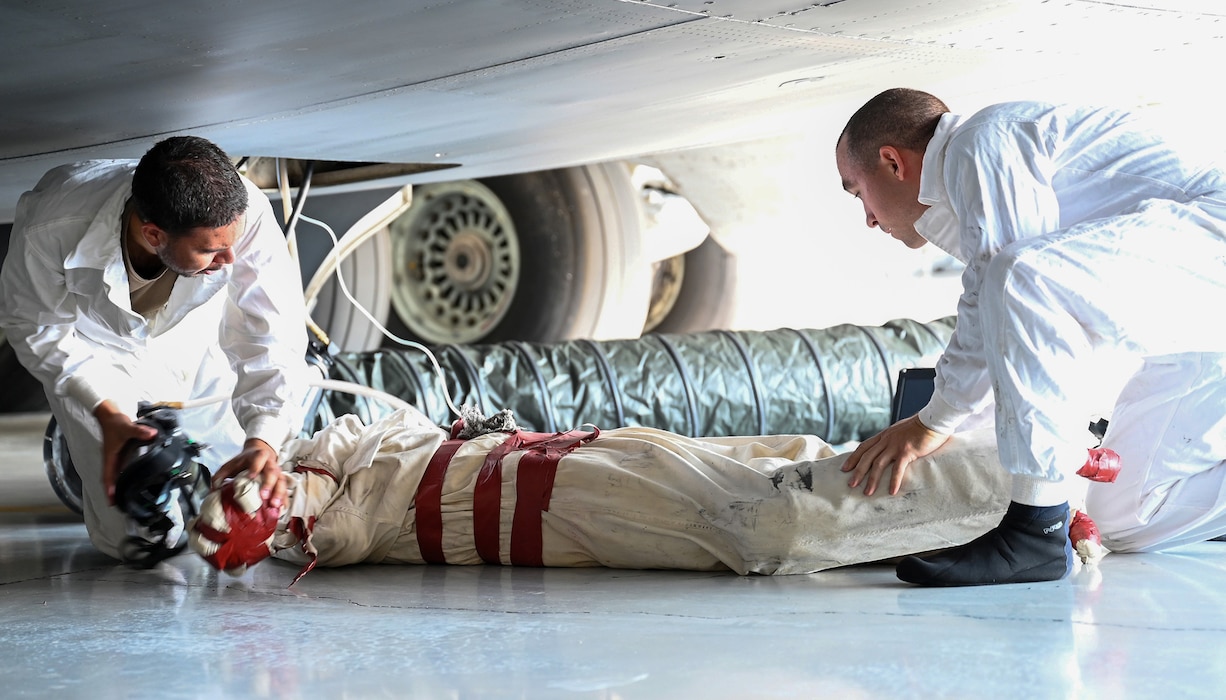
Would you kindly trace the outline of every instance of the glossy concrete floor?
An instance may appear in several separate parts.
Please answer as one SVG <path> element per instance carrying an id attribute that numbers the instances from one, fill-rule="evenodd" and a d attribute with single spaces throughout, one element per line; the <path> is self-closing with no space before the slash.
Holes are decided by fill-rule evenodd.
<path id="1" fill-rule="evenodd" d="M 146 572 L 124 568 L 92 550 L 81 522 L 58 504 L 41 471 L 41 432 L 47 416 L 0 417 L 0 678 L 1 698 L 922 698 L 1155 698 L 1222 697 L 1226 690 L 1226 543 L 1209 542 L 1164 555 L 1113 555 L 1059 583 L 938 590 L 917 589 L 897 582 L 889 565 L 871 565 L 807 576 L 753 577 L 706 573 L 460 567 L 367 567 L 314 571 L 290 588 L 294 566 L 264 562 L 238 579 L 217 573 L 192 556 L 181 556 Z"/>

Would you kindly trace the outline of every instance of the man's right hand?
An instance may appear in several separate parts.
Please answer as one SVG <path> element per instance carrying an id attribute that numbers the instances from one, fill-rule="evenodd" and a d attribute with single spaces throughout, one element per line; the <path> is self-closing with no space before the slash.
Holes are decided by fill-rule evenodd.
<path id="1" fill-rule="evenodd" d="M 146 442 L 155 438 L 159 432 L 153 427 L 136 423 L 118 409 L 112 401 L 106 399 L 93 410 L 101 428 L 103 465 L 102 474 L 102 482 L 110 504 L 115 506 L 115 485 L 120 472 L 119 455 L 125 445 L 130 441 Z"/>
<path id="2" fill-rule="evenodd" d="M 858 488 L 863 482 L 865 495 L 871 496 L 882 482 L 888 483 L 888 493 L 895 496 L 902 487 L 906 470 L 912 462 L 933 452 L 946 442 L 950 436 L 933 431 L 925 426 L 915 415 L 888 427 L 880 433 L 862 442 L 847 459 L 841 470 L 853 473 L 848 485 L 852 488 Z"/>

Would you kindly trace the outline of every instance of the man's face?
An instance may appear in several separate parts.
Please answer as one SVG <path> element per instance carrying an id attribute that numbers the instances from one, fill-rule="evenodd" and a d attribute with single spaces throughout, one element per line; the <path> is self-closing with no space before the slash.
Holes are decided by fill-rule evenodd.
<path id="1" fill-rule="evenodd" d="M 197 228 L 182 236 L 174 236 L 163 234 L 162 243 L 155 249 L 158 257 L 166 267 L 176 274 L 186 277 L 209 275 L 234 262 L 233 244 L 244 224 L 244 216 L 239 216 L 231 224 L 218 228 Z"/>
<path id="2" fill-rule="evenodd" d="M 914 154 L 889 147 L 884 147 L 876 162 L 866 168 L 855 163 L 848 153 L 844 143 L 840 142 L 836 150 L 836 163 L 845 190 L 860 200 L 864 208 L 867 226 L 879 228 L 908 247 L 914 249 L 922 247 L 927 241 L 915 230 L 915 223 L 928 207 L 918 202 L 919 186 L 919 172 L 922 154 Z"/>

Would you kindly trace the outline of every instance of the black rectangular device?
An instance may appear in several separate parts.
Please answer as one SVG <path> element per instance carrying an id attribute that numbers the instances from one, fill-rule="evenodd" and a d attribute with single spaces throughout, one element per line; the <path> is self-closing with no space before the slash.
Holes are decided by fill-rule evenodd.
<path id="1" fill-rule="evenodd" d="M 934 391 L 935 368 L 907 368 L 899 371 L 898 379 L 892 403 L 890 425 L 914 415 L 928 403 Z"/>

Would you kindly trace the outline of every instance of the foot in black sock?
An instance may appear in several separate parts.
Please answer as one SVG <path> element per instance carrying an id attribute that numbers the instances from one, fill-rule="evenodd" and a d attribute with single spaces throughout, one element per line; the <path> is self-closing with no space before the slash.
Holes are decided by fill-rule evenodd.
<path id="1" fill-rule="evenodd" d="M 969 543 L 922 558 L 915 556 L 906 557 L 897 566 L 896 574 L 902 581 L 927 586 L 959 586 L 1047 581 L 1062 579 L 1071 572 L 1074 560 L 1073 550 L 1068 535 L 1070 512 L 1067 504 L 1047 507 L 1028 506 L 1013 502 L 1009 507 L 999 526 Z"/>

